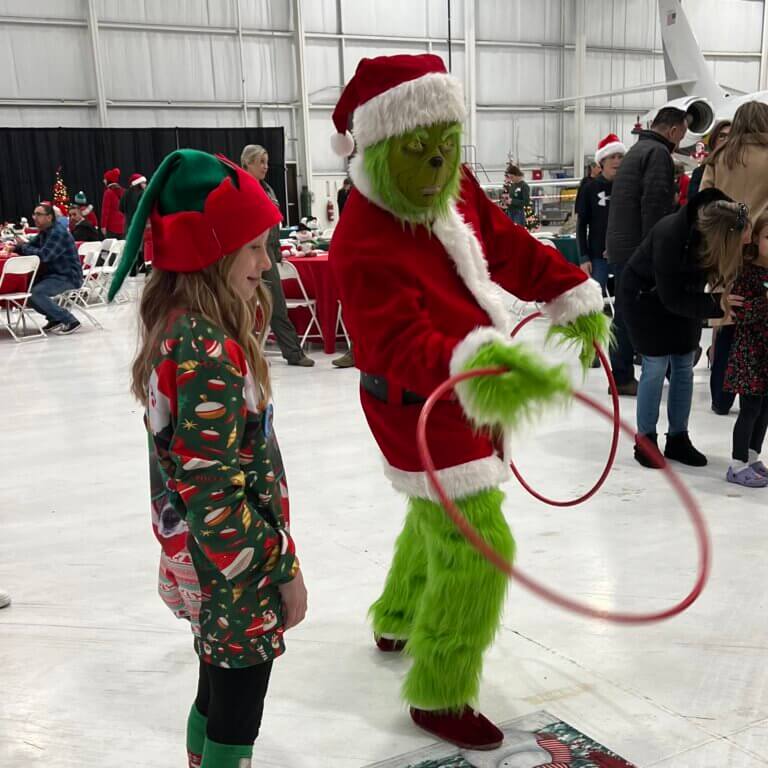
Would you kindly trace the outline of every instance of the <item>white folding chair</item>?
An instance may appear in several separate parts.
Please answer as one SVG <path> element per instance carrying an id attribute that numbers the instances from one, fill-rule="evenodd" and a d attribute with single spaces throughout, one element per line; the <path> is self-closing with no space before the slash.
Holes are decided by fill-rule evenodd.
<path id="1" fill-rule="evenodd" d="M 282 261 L 277 264 L 279 274 L 281 281 L 290 280 L 296 280 L 301 294 L 301 298 L 286 298 L 286 305 L 289 310 L 302 307 L 307 308 L 310 313 L 311 317 L 310 321 L 300 341 L 302 348 L 310 335 L 323 341 L 322 331 L 317 318 L 316 309 L 316 300 L 309 298 L 304 285 L 296 268 L 290 261 Z M 317 328 L 317 334 L 310 334 L 313 326 Z"/>
<path id="2" fill-rule="evenodd" d="M 102 296 L 105 303 L 108 291 L 125 245 L 125 240 L 115 240 L 111 246 L 105 262 L 101 269 L 102 278 L 100 282 L 102 290 Z M 114 300 L 118 303 L 124 303 L 130 301 L 131 299 L 124 287 L 118 293 Z"/>
<path id="3" fill-rule="evenodd" d="M 337 318 L 335 328 L 334 337 L 338 336 L 339 329 L 340 327 L 349 348 L 351 344 L 350 338 L 343 319 L 342 310 L 342 305 L 339 300 L 338 305 Z"/>
<path id="4" fill-rule="evenodd" d="M 0 306 L 5 307 L 5 321 L 0 316 L 0 328 L 6 328 L 16 342 L 20 342 L 47 337 L 47 335 L 27 306 L 27 302 L 31 295 L 29 291 L 16 292 L 0 293 Z M 29 277 L 28 284 L 31 289 L 40 263 L 39 256 L 17 256 L 9 258 L 4 264 L 0 277 L 0 289 L 6 277 L 12 275 Z M 38 332 L 28 335 L 26 334 L 28 318 Z M 22 327 L 22 335 L 18 335 L 19 323 Z M 14 314 L 18 315 L 15 319 L 11 317 Z"/>
<path id="5" fill-rule="evenodd" d="M 103 252 L 103 243 L 97 243 L 88 244 L 96 247 L 86 249 L 82 267 L 83 271 L 83 284 L 78 288 L 69 290 L 57 296 L 56 301 L 63 308 L 69 311 L 76 309 L 83 314 L 94 326 L 103 331 L 103 325 L 89 312 L 89 307 L 106 303 L 103 295 L 101 269 L 97 264 Z"/>

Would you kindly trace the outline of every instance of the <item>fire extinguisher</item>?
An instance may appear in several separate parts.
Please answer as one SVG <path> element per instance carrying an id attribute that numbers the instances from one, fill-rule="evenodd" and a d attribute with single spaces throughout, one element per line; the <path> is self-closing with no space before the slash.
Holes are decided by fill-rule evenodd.
<path id="1" fill-rule="evenodd" d="M 326 212 L 327 219 L 329 222 L 333 222 L 335 218 L 335 209 L 332 201 L 329 196 L 327 201 Z"/>

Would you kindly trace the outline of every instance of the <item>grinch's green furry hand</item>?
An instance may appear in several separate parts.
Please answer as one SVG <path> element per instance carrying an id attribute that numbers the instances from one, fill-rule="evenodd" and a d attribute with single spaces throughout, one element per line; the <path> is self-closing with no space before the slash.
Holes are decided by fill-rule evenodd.
<path id="1" fill-rule="evenodd" d="M 516 427 L 524 420 L 535 416 L 546 404 L 558 401 L 566 401 L 572 389 L 563 365 L 550 367 L 520 344 L 511 345 L 503 341 L 494 340 L 480 346 L 460 367 L 461 371 L 500 367 L 508 369 L 506 373 L 469 379 L 456 386 L 458 397 L 465 412 L 474 423 L 480 426 L 505 427 Z"/>
<path id="2" fill-rule="evenodd" d="M 595 356 L 594 344 L 596 343 L 605 350 L 611 342 L 610 319 L 602 312 L 595 312 L 580 316 L 565 325 L 552 325 L 548 332 L 547 340 L 555 339 L 557 345 L 569 347 L 578 347 L 580 361 L 584 372 L 589 369 Z"/>

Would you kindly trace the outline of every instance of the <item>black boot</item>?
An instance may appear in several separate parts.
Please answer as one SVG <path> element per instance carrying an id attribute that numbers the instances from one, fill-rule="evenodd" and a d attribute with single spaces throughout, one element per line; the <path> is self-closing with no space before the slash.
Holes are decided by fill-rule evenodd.
<path id="1" fill-rule="evenodd" d="M 636 438 L 634 449 L 634 456 L 636 461 L 646 468 L 651 468 L 658 469 L 663 467 L 667 464 L 658 447 L 657 433 L 650 433 L 644 436 L 650 444 L 650 455 L 641 449 L 640 445 L 639 434 Z"/>
<path id="2" fill-rule="evenodd" d="M 707 458 L 692 445 L 687 431 L 673 435 L 667 435 L 667 439 L 664 454 L 668 458 L 690 466 L 700 467 L 708 465 Z"/>

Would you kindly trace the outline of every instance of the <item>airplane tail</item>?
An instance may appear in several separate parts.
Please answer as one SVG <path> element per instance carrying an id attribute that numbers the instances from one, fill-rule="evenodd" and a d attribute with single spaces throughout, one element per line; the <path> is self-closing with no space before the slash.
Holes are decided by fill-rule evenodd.
<path id="1" fill-rule="evenodd" d="M 671 86 L 667 88 L 668 98 L 672 100 L 694 95 L 708 99 L 716 109 L 724 100 L 724 93 L 721 87 L 717 84 L 701 51 L 691 26 L 679 0 L 659 0 L 659 14 L 667 81 L 686 80 L 694 81 L 689 84 Z"/>

